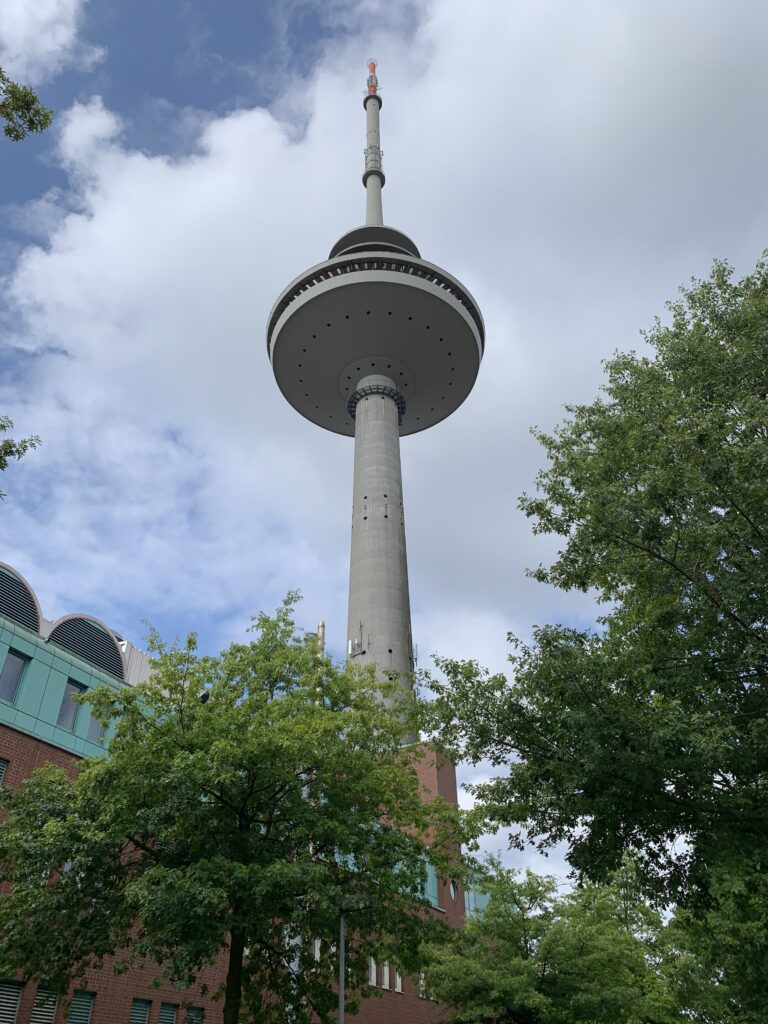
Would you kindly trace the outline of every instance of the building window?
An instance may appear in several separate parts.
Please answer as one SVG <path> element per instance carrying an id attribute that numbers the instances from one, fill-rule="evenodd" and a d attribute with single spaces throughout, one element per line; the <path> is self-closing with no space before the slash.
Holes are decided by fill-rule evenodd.
<path id="1" fill-rule="evenodd" d="M 88 740 L 94 743 L 102 744 L 106 730 L 102 722 L 91 714 L 89 717 L 89 722 L 87 736 Z"/>
<path id="2" fill-rule="evenodd" d="M 439 908 L 438 883 L 437 874 L 435 869 L 431 862 L 427 861 L 426 866 L 426 883 L 424 887 L 423 894 L 433 907 Z"/>
<path id="3" fill-rule="evenodd" d="M 452 902 L 456 902 L 458 895 L 458 888 L 457 884 L 455 880 L 451 880 L 449 887 L 449 891 Z"/>
<path id="4" fill-rule="evenodd" d="M 194 1007 L 187 1008 L 186 1019 L 186 1024 L 203 1024 L 204 1012 L 202 1008 Z"/>
<path id="5" fill-rule="evenodd" d="M 383 962 L 381 970 L 381 987 L 384 989 L 390 989 L 390 968 L 388 962 Z"/>
<path id="6" fill-rule="evenodd" d="M 159 1024 L 177 1024 L 178 1014 L 178 1010 L 179 1008 L 177 1004 L 163 1002 L 160 1007 Z"/>
<path id="7" fill-rule="evenodd" d="M 134 998 L 132 1003 L 130 1016 L 129 1020 L 130 1024 L 148 1024 L 149 1014 L 151 1005 L 151 1001 L 140 998 Z"/>
<path id="8" fill-rule="evenodd" d="M 373 957 L 369 957 L 368 966 L 368 983 L 375 986 L 377 983 L 377 965 L 375 960 Z"/>
<path id="9" fill-rule="evenodd" d="M 66 730 L 73 731 L 76 720 L 79 707 L 74 701 L 74 698 L 84 692 L 87 688 L 68 679 L 58 714 L 57 725 Z"/>
<path id="10" fill-rule="evenodd" d="M 423 999 L 427 999 L 427 991 L 426 976 L 424 972 L 420 972 L 418 976 L 417 989 L 419 998 Z"/>
<path id="11" fill-rule="evenodd" d="M 398 993 L 403 993 L 402 980 L 402 976 L 399 970 L 395 969 L 394 976 L 394 991 Z"/>
<path id="12" fill-rule="evenodd" d="M 16 1024 L 18 1009 L 21 995 L 22 987 L 19 983 L 8 982 L 6 983 L 0 983 L 0 1019 L 3 1023 Z"/>
<path id="13" fill-rule="evenodd" d="M 35 996 L 34 1003 L 30 1019 L 30 1024 L 54 1024 L 58 1000 L 58 994 L 43 988 L 38 988 Z"/>
<path id="14" fill-rule="evenodd" d="M 28 660 L 10 649 L 6 656 L 0 675 L 0 698 L 11 703 L 15 702 L 20 681 Z"/>
<path id="15" fill-rule="evenodd" d="M 68 1020 L 68 1024 L 91 1024 L 95 993 L 81 990 L 74 993 L 71 1004 Z"/>
<path id="16" fill-rule="evenodd" d="M 0 758 L 0 784 L 2 784 L 5 774 L 9 764 L 8 760 Z"/>
<path id="17" fill-rule="evenodd" d="M 313 957 L 315 961 L 319 962 L 321 958 L 321 940 L 317 938 L 313 940 Z"/>

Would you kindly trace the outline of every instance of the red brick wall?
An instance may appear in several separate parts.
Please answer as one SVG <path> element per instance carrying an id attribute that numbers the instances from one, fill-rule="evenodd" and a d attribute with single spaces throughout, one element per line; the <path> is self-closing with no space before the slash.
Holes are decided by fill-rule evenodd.
<path id="1" fill-rule="evenodd" d="M 152 1000 L 149 1024 L 158 1024 L 161 1001 L 181 1004 L 185 1000 L 205 1009 L 205 1020 L 210 1023 L 222 1020 L 222 1003 L 199 995 L 199 985 L 205 982 L 210 992 L 216 991 L 223 982 L 225 971 L 223 960 L 201 973 L 198 984 L 182 993 L 167 984 L 155 989 L 150 984 L 158 972 L 150 963 L 145 969 L 131 968 L 124 974 L 116 976 L 107 965 L 102 971 L 90 973 L 85 988 L 96 993 L 91 1024 L 128 1024 L 132 1000 L 138 998 Z M 417 979 L 403 977 L 403 992 L 384 991 L 380 998 L 372 997 L 363 1003 L 359 1014 L 348 1018 L 360 1024 L 435 1024 L 445 1016 L 437 1003 L 419 997 Z M 3 784 L 16 786 L 38 766 L 48 762 L 61 765 L 75 775 L 79 758 L 50 744 L 0 724 L 0 756 L 9 762 Z M 437 793 L 456 803 L 455 769 L 449 761 L 437 757 L 431 749 L 424 748 L 425 753 L 418 763 L 418 774 L 427 798 L 429 793 Z M 463 892 L 459 886 L 456 902 L 450 899 L 449 880 L 439 880 L 440 913 L 452 926 L 459 926 L 463 919 Z M 24 985 L 17 1024 L 29 1024 L 36 988 L 35 982 Z M 56 1015 L 56 1024 L 65 1024 L 60 1009 Z M 183 1024 L 185 1014 L 179 1013 L 179 1024 Z M 394 969 L 389 982 L 394 987 Z"/>

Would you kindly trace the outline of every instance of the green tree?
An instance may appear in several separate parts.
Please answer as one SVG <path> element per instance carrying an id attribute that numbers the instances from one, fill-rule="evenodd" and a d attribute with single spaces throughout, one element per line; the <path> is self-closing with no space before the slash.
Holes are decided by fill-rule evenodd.
<path id="1" fill-rule="evenodd" d="M 5 470 L 10 460 L 22 458 L 28 450 L 35 448 L 40 444 L 40 439 L 35 436 L 18 440 L 8 437 L 0 437 L 0 471 Z M 0 436 L 13 428 L 13 423 L 11 419 L 5 416 L 0 416 Z M 0 491 L 0 499 L 6 496 L 4 492 Z"/>
<path id="2" fill-rule="evenodd" d="M 369 954 L 387 959 L 408 971 L 418 969 L 418 947 L 438 926 L 423 895 L 428 860 L 446 872 L 458 850 L 457 813 L 441 800 L 424 803 L 414 766 L 419 749 L 400 746 L 410 725 L 408 705 L 398 700 L 398 683 L 380 685 L 371 674 L 338 667 L 317 653 L 316 638 L 296 633 L 289 600 L 274 618 L 259 616 L 251 643 L 231 645 L 219 658 L 197 656 L 194 639 L 169 650 L 154 636 L 155 669 L 148 683 L 92 696 L 98 714 L 117 723 L 107 757 L 85 761 L 74 781 L 50 765 L 35 773 L 17 792 L 2 792 L 7 816 L 0 826 L 0 881 L 13 887 L 0 898 L 0 976 L 30 975 L 63 992 L 85 970 L 115 956 L 117 967 L 149 957 L 179 986 L 193 985 L 200 968 L 224 954 L 227 968 L 222 1021 L 328 1021 L 333 1014 L 340 898 L 360 906 L 351 920 L 355 936 L 347 951 L 349 1004 L 354 1009 L 363 990 Z"/>
<path id="3" fill-rule="evenodd" d="M 442 661 L 446 680 L 433 682 L 437 697 L 432 720 L 454 751 L 473 762 L 488 757 L 499 770 L 491 781 L 474 789 L 490 822 L 521 826 L 542 847 L 565 841 L 571 863 L 584 877 L 604 878 L 632 848 L 646 883 L 655 886 L 660 898 L 684 904 L 697 921 L 717 918 L 720 936 L 717 964 L 744 1008 L 762 1012 L 768 992 L 768 922 L 764 876 L 768 867 L 768 714 L 768 594 L 766 564 L 768 520 L 768 264 L 763 259 L 751 275 L 737 282 L 726 263 L 716 262 L 709 280 L 692 284 L 670 308 L 670 323 L 657 322 L 647 336 L 653 355 L 619 354 L 607 362 L 603 395 L 591 404 L 568 408 L 568 419 L 551 435 L 537 433 L 550 462 L 538 478 L 538 493 L 520 500 L 536 531 L 561 537 L 563 547 L 553 564 L 533 571 L 534 578 L 561 588 L 591 592 L 608 607 L 593 631 L 551 625 L 535 629 L 532 644 L 515 643 L 510 679 L 489 674 L 470 662 Z"/>
<path id="4" fill-rule="evenodd" d="M 449 1006 L 451 1024 L 664 1024 L 691 1019 L 720 1021 L 716 988 L 700 979 L 692 954 L 677 948 L 658 914 L 641 899 L 632 863 L 624 864 L 606 886 L 587 884 L 560 895 L 554 878 L 526 871 L 522 876 L 491 861 L 481 883 L 488 896 L 487 907 L 469 917 L 463 929 L 429 948 L 428 976 L 430 992 Z"/>
<path id="5" fill-rule="evenodd" d="M 36 94 L 31 87 L 14 83 L 0 67 L 0 118 L 5 122 L 4 135 L 14 141 L 20 141 L 32 132 L 41 132 L 51 125 L 53 112 L 41 104 Z"/>

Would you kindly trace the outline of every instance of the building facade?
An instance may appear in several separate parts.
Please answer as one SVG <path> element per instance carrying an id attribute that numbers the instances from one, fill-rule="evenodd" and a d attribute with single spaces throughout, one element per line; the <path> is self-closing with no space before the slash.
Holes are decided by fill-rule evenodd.
<path id="1" fill-rule="evenodd" d="M 88 615 L 68 615 L 54 621 L 44 618 L 33 589 L 12 566 L 0 562 L 0 785 L 17 786 L 42 764 L 55 764 L 74 774 L 82 757 L 104 756 L 110 737 L 84 706 L 72 702 L 72 696 L 103 685 L 114 689 L 139 683 L 150 675 L 151 663 L 147 656 L 100 621 Z M 115 975 L 108 964 L 100 971 L 90 973 L 83 988 L 71 993 L 70 1024 L 199 1024 L 221 1020 L 221 1003 L 200 992 L 203 984 L 211 994 L 224 983 L 224 963 L 204 970 L 195 986 L 182 992 L 170 985 L 152 986 L 158 970 L 154 965 Z M 370 996 L 354 1019 L 362 1024 L 383 1024 L 397 1018 L 399 1024 L 435 1024 L 441 1017 L 439 1007 L 428 999 L 417 979 L 400 976 L 392 965 L 371 962 L 369 969 Z M 25 984 L 13 978 L 0 978 L 0 1024 L 64 1024 L 61 996 L 32 981 Z M 457 927 L 462 921 L 463 895 L 460 886 L 430 875 L 427 893 L 435 912 Z M 418 767 L 424 788 L 448 800 L 456 802 L 455 776 L 452 766 L 429 752 Z"/>

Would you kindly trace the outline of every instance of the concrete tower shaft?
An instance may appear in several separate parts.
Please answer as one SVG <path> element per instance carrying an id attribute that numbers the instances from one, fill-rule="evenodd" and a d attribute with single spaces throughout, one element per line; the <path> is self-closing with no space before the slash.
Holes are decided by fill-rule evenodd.
<path id="1" fill-rule="evenodd" d="M 395 673 L 403 678 L 413 671 L 413 660 L 399 439 L 399 422 L 404 400 L 394 381 L 382 375 L 371 375 L 362 379 L 350 401 L 355 417 L 354 483 L 348 614 L 348 657 L 360 664 L 375 664 L 381 674 Z"/>

